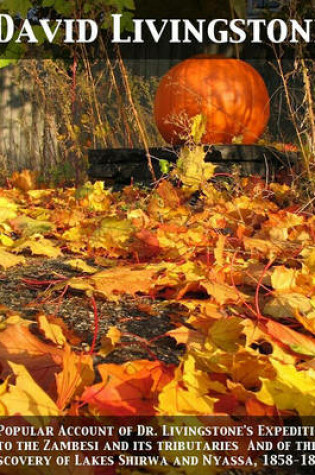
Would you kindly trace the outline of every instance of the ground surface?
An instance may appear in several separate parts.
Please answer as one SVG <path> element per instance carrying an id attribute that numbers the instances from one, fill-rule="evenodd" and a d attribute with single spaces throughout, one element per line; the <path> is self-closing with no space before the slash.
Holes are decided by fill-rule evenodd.
<path id="1" fill-rule="evenodd" d="M 0 273 L 0 302 L 7 308 L 18 313 L 24 318 L 36 322 L 38 314 L 42 312 L 48 315 L 62 318 L 68 328 L 74 332 L 78 339 L 73 338 L 73 346 L 84 348 L 91 345 L 95 332 L 95 324 L 94 313 L 90 303 L 83 292 L 75 292 L 70 290 L 60 298 L 61 292 L 55 292 L 48 297 L 46 292 L 49 287 L 48 281 L 52 281 L 62 276 L 69 278 L 79 275 L 65 263 L 65 259 L 38 258 L 27 256 L 27 266 L 14 267 Z M 97 300 L 98 319 L 97 340 L 95 350 L 99 348 L 102 336 L 106 334 L 109 328 L 114 326 L 121 330 L 123 334 L 129 334 L 122 339 L 126 346 L 116 350 L 105 358 L 96 357 L 98 363 L 103 362 L 120 363 L 145 358 L 152 359 L 152 355 L 139 342 L 138 337 L 149 341 L 153 338 L 158 338 L 149 345 L 150 350 L 160 360 L 166 363 L 178 363 L 178 357 L 184 353 L 184 345 L 177 345 L 174 339 L 163 335 L 173 328 L 168 315 L 170 312 L 174 313 L 177 308 L 165 305 L 161 300 L 154 303 L 149 299 L 136 299 L 126 298 L 117 303 Z M 48 283 L 39 287 L 30 283 L 34 280 Z M 150 312 L 145 312 L 146 304 L 150 308 Z"/>

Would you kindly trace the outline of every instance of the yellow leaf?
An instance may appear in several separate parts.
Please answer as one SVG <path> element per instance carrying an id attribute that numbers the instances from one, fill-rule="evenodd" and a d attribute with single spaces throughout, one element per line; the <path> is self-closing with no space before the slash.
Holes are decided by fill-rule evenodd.
<path id="1" fill-rule="evenodd" d="M 22 239 L 17 241 L 13 250 L 13 252 L 20 253 L 26 250 L 30 250 L 33 255 L 44 256 L 52 258 L 56 258 L 61 256 L 62 254 L 61 250 L 53 244 L 50 240 L 46 239 L 39 235 L 35 235 L 30 239 L 26 240 Z"/>
<path id="2" fill-rule="evenodd" d="M 305 315 L 302 314 L 299 312 L 303 310 L 297 308 L 295 314 L 295 318 L 302 324 L 304 328 L 314 335 L 315 335 L 315 310 Z"/>
<path id="3" fill-rule="evenodd" d="M 256 252 L 260 253 L 268 258 L 272 258 L 283 253 L 287 247 L 286 243 L 279 241 L 274 241 L 263 239 L 253 238 L 245 236 L 244 235 L 243 242 L 246 251 Z"/>
<path id="4" fill-rule="evenodd" d="M 18 208 L 17 204 L 16 204 L 10 200 L 4 197 L 0 197 L 0 223 L 3 223 L 16 217 L 17 215 L 17 208 Z"/>
<path id="5" fill-rule="evenodd" d="M 0 267 L 4 268 L 5 270 L 11 267 L 21 264 L 25 264 L 25 260 L 24 257 L 20 256 L 16 256 L 8 252 L 2 248 L 0 248 Z"/>
<path id="6" fill-rule="evenodd" d="M 101 349 L 97 352 L 101 355 L 105 357 L 106 356 L 113 351 L 116 345 L 120 340 L 121 336 L 121 334 L 120 330 L 115 327 L 110 327 L 106 335 L 102 337 L 101 344 Z"/>
<path id="7" fill-rule="evenodd" d="M 8 236 L 4 234 L 0 234 L 0 241 L 1 245 L 5 246 L 6 247 L 12 247 L 14 245 L 14 241 Z"/>
<path id="8" fill-rule="evenodd" d="M 178 344 L 184 344 L 190 349 L 194 348 L 195 349 L 201 349 L 204 343 L 204 335 L 200 332 L 189 328 L 185 326 L 181 326 L 177 328 L 168 332 L 167 331 L 167 335 L 175 339 Z"/>
<path id="9" fill-rule="evenodd" d="M 301 254 L 304 258 L 304 262 L 311 272 L 315 272 L 315 248 L 313 247 L 307 247 L 302 250 Z"/>
<path id="10" fill-rule="evenodd" d="M 276 290 L 290 290 L 296 287 L 296 280 L 299 272 L 294 269 L 288 268 L 283 266 L 275 267 L 271 275 L 271 281 L 272 287 Z"/>
<path id="11" fill-rule="evenodd" d="M 193 148 L 186 147 L 181 150 L 179 158 L 177 162 L 178 175 L 181 180 L 185 185 L 189 186 L 192 191 L 199 189 L 202 185 L 213 177 L 216 166 L 215 164 L 205 162 L 206 153 L 203 146 L 197 146 Z"/>
<path id="12" fill-rule="evenodd" d="M 68 230 L 63 233 L 62 238 L 67 241 L 73 242 L 80 241 L 82 238 L 82 228 L 79 226 L 75 226 Z"/>
<path id="13" fill-rule="evenodd" d="M 245 340 L 245 336 L 241 333 L 243 332 L 242 319 L 235 317 L 229 318 L 223 318 L 216 321 L 212 326 L 209 331 L 208 337 L 212 343 L 219 348 L 225 351 L 234 353 L 238 348 Z M 207 342 L 204 347 L 207 348 Z"/>
<path id="14" fill-rule="evenodd" d="M 0 386 L 0 417 L 3 416 L 8 415 L 8 413 L 7 409 L 5 405 L 2 401 L 2 397 L 7 393 L 8 389 L 8 377 Z"/>
<path id="15" fill-rule="evenodd" d="M 73 259 L 71 260 L 65 261 L 65 264 L 69 265 L 74 271 L 90 274 L 95 274 L 98 270 L 98 269 L 94 267 L 87 264 L 84 260 L 80 259 Z"/>
<path id="16" fill-rule="evenodd" d="M 219 266 L 223 267 L 225 263 L 224 256 L 224 250 L 227 237 L 223 235 L 219 235 L 214 251 L 214 255 L 216 262 Z"/>
<path id="17" fill-rule="evenodd" d="M 195 415 L 199 414 L 210 415 L 214 413 L 214 405 L 217 400 L 199 392 L 197 392 L 192 389 L 185 389 L 175 380 L 173 380 L 163 388 L 159 396 L 159 401 L 158 410 L 161 415 L 179 416 L 180 415 Z"/>
<path id="18" fill-rule="evenodd" d="M 268 301 L 265 306 L 263 311 L 265 315 L 269 315 L 276 319 L 287 318 L 296 318 L 296 313 L 298 309 L 301 312 L 306 314 L 310 312 L 313 308 L 312 304 L 310 299 L 303 295 L 295 292 L 291 292 L 285 291 L 286 292 L 281 292 L 275 295 L 275 297 Z"/>
<path id="19" fill-rule="evenodd" d="M 2 403 L 6 406 L 9 416 L 19 415 L 26 416 L 56 416 L 61 415 L 58 408 L 54 402 L 33 379 L 24 366 L 10 362 L 8 362 L 16 378 L 16 385 L 9 385 L 9 391 L 1 396 Z"/>
<path id="20" fill-rule="evenodd" d="M 127 294 L 134 295 L 138 293 L 148 294 L 153 284 L 152 278 L 156 271 L 153 265 L 153 269 L 149 268 L 133 266 L 121 266 L 115 268 L 103 271 L 93 275 L 89 280 L 99 294 L 104 295 L 105 297 L 114 299 L 123 294 Z"/>
<path id="21" fill-rule="evenodd" d="M 115 217 L 105 217 L 101 222 L 99 228 L 94 231 L 89 240 L 89 245 L 97 249 L 102 248 L 109 250 L 120 248 L 124 248 L 134 230 L 134 228 L 131 221 L 119 219 Z"/>
<path id="22" fill-rule="evenodd" d="M 187 389 L 194 392 L 205 395 L 209 393 L 210 389 L 213 387 L 213 383 L 210 379 L 207 373 L 199 369 L 195 359 L 191 354 L 187 354 L 184 360 L 183 367 L 183 381 Z M 224 385 L 219 385 L 220 389 L 224 392 Z"/>
<path id="23" fill-rule="evenodd" d="M 276 377 L 273 379 L 262 378 L 262 388 L 256 395 L 257 399 L 266 404 L 271 406 L 275 405 L 280 410 L 296 410 L 300 416 L 315 416 L 315 372 L 312 368 L 306 371 L 297 371 L 293 365 L 283 364 L 271 358 L 271 362 L 276 372 Z"/>
<path id="24" fill-rule="evenodd" d="M 38 219 L 34 219 L 27 216 L 22 215 L 17 217 L 16 219 L 10 221 L 11 226 L 16 232 L 21 233 L 23 237 L 29 237 L 36 234 L 43 234 L 51 231 L 54 227 L 54 225 L 48 221 L 43 221 Z"/>
<path id="25" fill-rule="evenodd" d="M 65 342 L 66 344 L 66 339 L 64 335 L 60 326 L 56 324 L 50 323 L 45 315 L 40 315 L 38 318 L 39 329 L 41 330 L 45 337 L 47 339 L 59 346 L 64 346 Z"/>
<path id="26" fill-rule="evenodd" d="M 206 131 L 207 119 L 207 117 L 202 114 L 198 114 L 190 119 L 191 125 L 191 132 L 190 134 L 194 143 L 198 144 L 200 143 L 202 138 Z"/>
<path id="27" fill-rule="evenodd" d="M 219 283 L 207 281 L 200 281 L 200 285 L 206 289 L 207 293 L 215 299 L 218 304 L 223 305 L 229 302 L 238 302 L 241 296 L 246 301 L 246 296 L 240 292 L 239 292 L 233 287 L 223 283 Z"/>

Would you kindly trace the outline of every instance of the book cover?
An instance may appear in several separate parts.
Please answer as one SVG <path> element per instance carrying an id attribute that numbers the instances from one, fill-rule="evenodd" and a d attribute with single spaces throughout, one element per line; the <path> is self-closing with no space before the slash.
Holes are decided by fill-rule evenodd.
<path id="1" fill-rule="evenodd" d="M 0 414 L 0 474 L 123 474 L 310 473 L 315 463 L 315 385 L 314 214 L 315 172 L 314 49 L 315 33 L 314 2 L 242 0 L 205 1 L 77 0 L 3 0 L 0 4 Z"/>

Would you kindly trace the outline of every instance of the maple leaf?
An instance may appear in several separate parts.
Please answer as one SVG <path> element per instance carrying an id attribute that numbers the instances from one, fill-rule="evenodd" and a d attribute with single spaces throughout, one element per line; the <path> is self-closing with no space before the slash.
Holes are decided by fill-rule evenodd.
<path id="1" fill-rule="evenodd" d="M 203 146 L 197 146 L 191 149 L 187 147 L 183 148 L 180 153 L 179 159 L 177 161 L 177 169 L 178 175 L 181 181 L 186 185 L 190 187 L 191 191 L 197 190 L 201 188 L 202 184 L 213 177 L 216 166 L 211 163 L 205 162 L 206 153 Z"/>
<path id="2" fill-rule="evenodd" d="M 83 260 L 81 259 L 73 259 L 71 260 L 65 261 L 65 265 L 66 264 L 75 271 L 84 273 L 89 274 L 95 274 L 98 270 L 97 268 L 89 265 Z"/>
<path id="3" fill-rule="evenodd" d="M 236 354 L 234 355 L 233 362 L 229 371 L 234 383 L 239 383 L 249 391 L 257 391 L 261 385 L 260 379 L 264 377 L 266 378 L 273 379 L 276 373 L 269 360 L 269 357 L 264 355 L 258 355 L 250 348 L 240 348 Z"/>
<path id="4" fill-rule="evenodd" d="M 63 357 L 63 370 L 56 375 L 57 393 L 58 393 L 57 406 L 60 410 L 64 409 L 74 396 L 80 395 L 86 387 L 91 385 L 94 381 L 93 358 L 89 355 L 78 355 L 72 351 L 69 345 L 66 345 Z"/>
<path id="5" fill-rule="evenodd" d="M 303 256 L 305 265 L 308 267 L 311 272 L 314 272 L 315 270 L 315 248 L 313 247 L 304 247 L 300 254 Z"/>
<path id="6" fill-rule="evenodd" d="M 116 217 L 107 217 L 102 219 L 99 225 L 89 238 L 89 244 L 92 248 L 97 249 L 103 248 L 115 255 L 119 254 L 119 252 L 126 253 L 126 247 L 134 232 L 134 227 L 131 221 L 124 219 L 120 219 Z"/>
<path id="7" fill-rule="evenodd" d="M 304 223 L 304 217 L 296 214 L 285 212 L 280 211 L 274 215 L 269 215 L 269 221 L 265 223 L 264 227 L 268 229 L 270 237 L 274 240 L 285 241 L 289 238 L 289 233 L 290 229 L 300 226 Z"/>
<path id="8" fill-rule="evenodd" d="M 296 319 L 296 313 L 298 310 L 303 313 L 307 314 L 313 310 L 312 300 L 308 298 L 302 294 L 295 292 L 282 292 L 277 294 L 265 304 L 264 309 L 264 314 L 271 316 L 276 319 L 289 318 Z"/>
<path id="9" fill-rule="evenodd" d="M 160 415 L 166 415 L 173 416 L 174 414 L 178 416 L 183 415 L 196 415 L 201 414 L 206 415 L 210 415 L 214 413 L 214 405 L 217 399 L 213 398 L 191 388 L 187 389 L 183 386 L 181 382 L 175 379 L 165 386 L 159 395 L 158 410 Z"/>
<path id="10" fill-rule="evenodd" d="M 93 275 L 89 280 L 90 283 L 98 294 L 110 299 L 117 299 L 118 296 L 123 294 L 136 295 L 137 293 L 148 294 L 153 284 L 153 280 L 152 279 L 156 272 L 155 268 L 149 268 L 138 266 L 121 266 L 100 272 Z"/>
<path id="11" fill-rule="evenodd" d="M 110 206 L 111 202 L 111 196 L 110 191 L 104 188 L 104 182 L 98 181 L 93 184 L 89 182 L 85 184 L 80 188 L 76 192 L 76 196 L 82 206 L 84 206 L 91 210 L 100 211 L 108 210 Z"/>
<path id="12" fill-rule="evenodd" d="M 224 257 L 224 250 L 227 238 L 227 237 L 223 235 L 219 235 L 214 252 L 214 256 L 217 264 L 220 266 L 224 266 L 225 262 Z"/>
<path id="13" fill-rule="evenodd" d="M 21 172 L 14 172 L 10 180 L 13 186 L 20 189 L 21 190 L 26 192 L 27 191 L 36 189 L 37 185 L 37 173 L 33 171 L 29 170 L 24 170 Z"/>
<path id="14" fill-rule="evenodd" d="M 66 343 L 66 339 L 61 328 L 58 324 L 56 324 L 49 322 L 49 321 L 45 315 L 39 315 L 37 318 L 40 331 L 42 332 L 47 340 L 49 340 L 58 346 L 62 346 Z"/>
<path id="15" fill-rule="evenodd" d="M 56 258 L 62 255 L 61 249 L 53 244 L 50 240 L 44 238 L 40 235 L 37 234 L 32 236 L 32 239 L 21 239 L 16 242 L 11 252 L 20 253 L 26 250 L 30 250 L 33 255 L 44 256 L 52 258 Z"/>
<path id="16" fill-rule="evenodd" d="M 314 335 L 315 335 L 315 312 L 314 310 L 310 312 L 306 315 L 303 315 L 299 312 L 304 310 L 301 309 L 296 309 L 295 313 L 295 317 L 301 324 L 307 330 Z"/>
<path id="17" fill-rule="evenodd" d="M 16 266 L 16 265 L 25 264 L 25 258 L 21 256 L 16 256 L 0 247 L 0 266 L 6 270 L 7 269 Z"/>
<path id="18" fill-rule="evenodd" d="M 299 333 L 291 329 L 286 326 L 271 320 L 269 320 L 265 325 L 267 333 L 275 339 L 280 341 L 283 344 L 287 346 L 296 353 L 304 355 L 315 356 L 315 339 Z"/>
<path id="19" fill-rule="evenodd" d="M 137 361 L 119 366 L 111 364 L 99 365 L 98 369 L 103 381 L 103 382 L 90 387 L 85 390 L 81 398 L 83 402 L 89 404 L 90 410 L 94 410 L 101 415 L 118 415 L 122 416 L 131 415 L 152 415 L 156 413 L 156 408 L 158 395 L 164 385 L 168 384 L 173 375 L 173 367 L 169 367 L 159 362 L 148 362 Z"/>
<path id="20" fill-rule="evenodd" d="M 294 289 L 297 285 L 296 281 L 298 276 L 299 272 L 294 269 L 289 269 L 283 266 L 275 267 L 271 275 L 271 281 L 272 287 L 276 290 L 290 290 Z"/>
<path id="21" fill-rule="evenodd" d="M 260 391 L 255 394 L 258 400 L 270 406 L 276 405 L 279 410 L 296 410 L 300 416 L 311 416 L 315 415 L 315 372 L 312 368 L 307 371 L 297 371 L 295 367 L 291 365 L 280 363 L 273 359 L 270 360 L 276 372 L 276 377 L 272 379 L 262 378 L 262 387 Z"/>
<path id="22" fill-rule="evenodd" d="M 208 295 L 213 297 L 218 304 L 223 305 L 229 302 L 238 302 L 242 296 L 245 301 L 247 298 L 245 295 L 233 287 L 227 284 L 208 281 L 201 281 L 200 284 L 207 291 Z"/>
<path id="23" fill-rule="evenodd" d="M 3 223 L 10 220 L 11 219 L 15 218 L 17 215 L 18 205 L 6 197 L 0 196 L 0 223 Z"/>
<path id="24" fill-rule="evenodd" d="M 44 234 L 50 232 L 55 227 L 51 222 L 34 219 L 24 215 L 23 215 L 11 220 L 10 219 L 10 224 L 16 233 L 20 233 L 25 237 L 29 237 L 36 234 Z"/>
<path id="25" fill-rule="evenodd" d="M 277 242 L 277 244 L 273 242 L 266 240 L 254 238 L 250 238 L 245 236 L 244 235 L 243 242 L 245 249 L 251 251 L 252 253 L 256 251 L 257 252 L 269 258 L 273 258 L 276 254 L 281 254 L 282 250 L 282 248 Z"/>
<path id="26" fill-rule="evenodd" d="M 210 375 L 203 370 L 199 369 L 197 360 L 193 355 L 188 353 L 185 357 L 183 361 L 182 370 L 182 380 L 187 390 L 206 395 L 209 394 L 210 390 L 223 393 L 226 392 L 226 387 L 218 381 L 214 381 L 210 379 Z"/>
<path id="27" fill-rule="evenodd" d="M 110 327 L 106 334 L 102 337 L 101 342 L 101 347 L 98 353 L 104 357 L 106 356 L 114 350 L 117 343 L 120 341 L 121 337 L 121 332 L 115 327 Z"/>
<path id="28" fill-rule="evenodd" d="M 1 396 L 1 401 L 6 407 L 9 416 L 19 415 L 26 416 L 57 416 L 61 414 L 57 406 L 54 402 L 41 387 L 37 384 L 23 365 L 16 364 L 9 361 L 8 363 L 17 379 L 15 385 L 9 385 L 7 392 Z"/>
<path id="29" fill-rule="evenodd" d="M 211 327 L 208 334 L 208 337 L 212 343 L 219 348 L 228 352 L 235 352 L 238 348 L 241 343 L 245 341 L 245 337 L 246 336 L 242 335 L 243 329 L 242 322 L 241 318 L 233 317 L 232 318 L 228 318 L 217 320 Z M 204 346 L 207 350 L 207 341 Z"/>
<path id="30" fill-rule="evenodd" d="M 190 349 L 194 348 L 197 349 L 202 349 L 204 344 L 205 336 L 199 331 L 189 328 L 185 326 L 181 326 L 177 328 L 166 333 L 170 336 L 176 340 L 177 344 L 184 344 Z"/>
<path id="31" fill-rule="evenodd" d="M 51 394 L 55 394 L 55 374 L 61 370 L 60 366 L 62 362 L 63 351 L 55 346 L 46 344 L 33 335 L 28 328 L 28 323 L 18 317 L 12 317 L 7 320 L 5 329 L 0 332 L 0 357 L 3 367 L 2 377 L 8 376 L 11 372 L 7 360 L 19 365 L 23 364 L 37 383 L 45 390 Z"/>
<path id="32" fill-rule="evenodd" d="M 182 194 L 181 190 L 177 188 L 177 189 L 169 182 L 165 180 L 161 181 L 156 189 L 156 193 L 163 199 L 163 203 L 165 207 L 177 208 L 181 204 L 182 200 Z"/>

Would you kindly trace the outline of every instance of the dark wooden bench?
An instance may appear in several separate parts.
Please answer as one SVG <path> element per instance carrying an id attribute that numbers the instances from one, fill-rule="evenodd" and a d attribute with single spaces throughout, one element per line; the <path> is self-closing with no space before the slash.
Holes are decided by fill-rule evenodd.
<path id="1" fill-rule="evenodd" d="M 230 173 L 235 166 L 239 167 L 241 177 L 253 175 L 262 177 L 269 182 L 276 180 L 279 175 L 288 174 L 292 166 L 296 167 L 299 161 L 298 154 L 290 152 L 283 153 L 274 148 L 255 145 L 218 145 L 214 146 L 205 146 L 206 155 L 205 160 L 215 163 L 218 167 L 216 173 Z M 89 151 L 89 168 L 88 173 L 90 181 L 104 180 L 106 184 L 120 186 L 129 184 L 132 182 L 147 185 L 152 184 L 152 178 L 148 168 L 145 150 L 139 149 L 122 148 L 120 149 L 102 149 Z M 157 178 L 162 176 L 159 163 L 160 160 L 166 160 L 171 163 L 175 163 L 178 156 L 179 148 L 157 147 L 159 148 L 150 148 L 150 155 Z"/>

